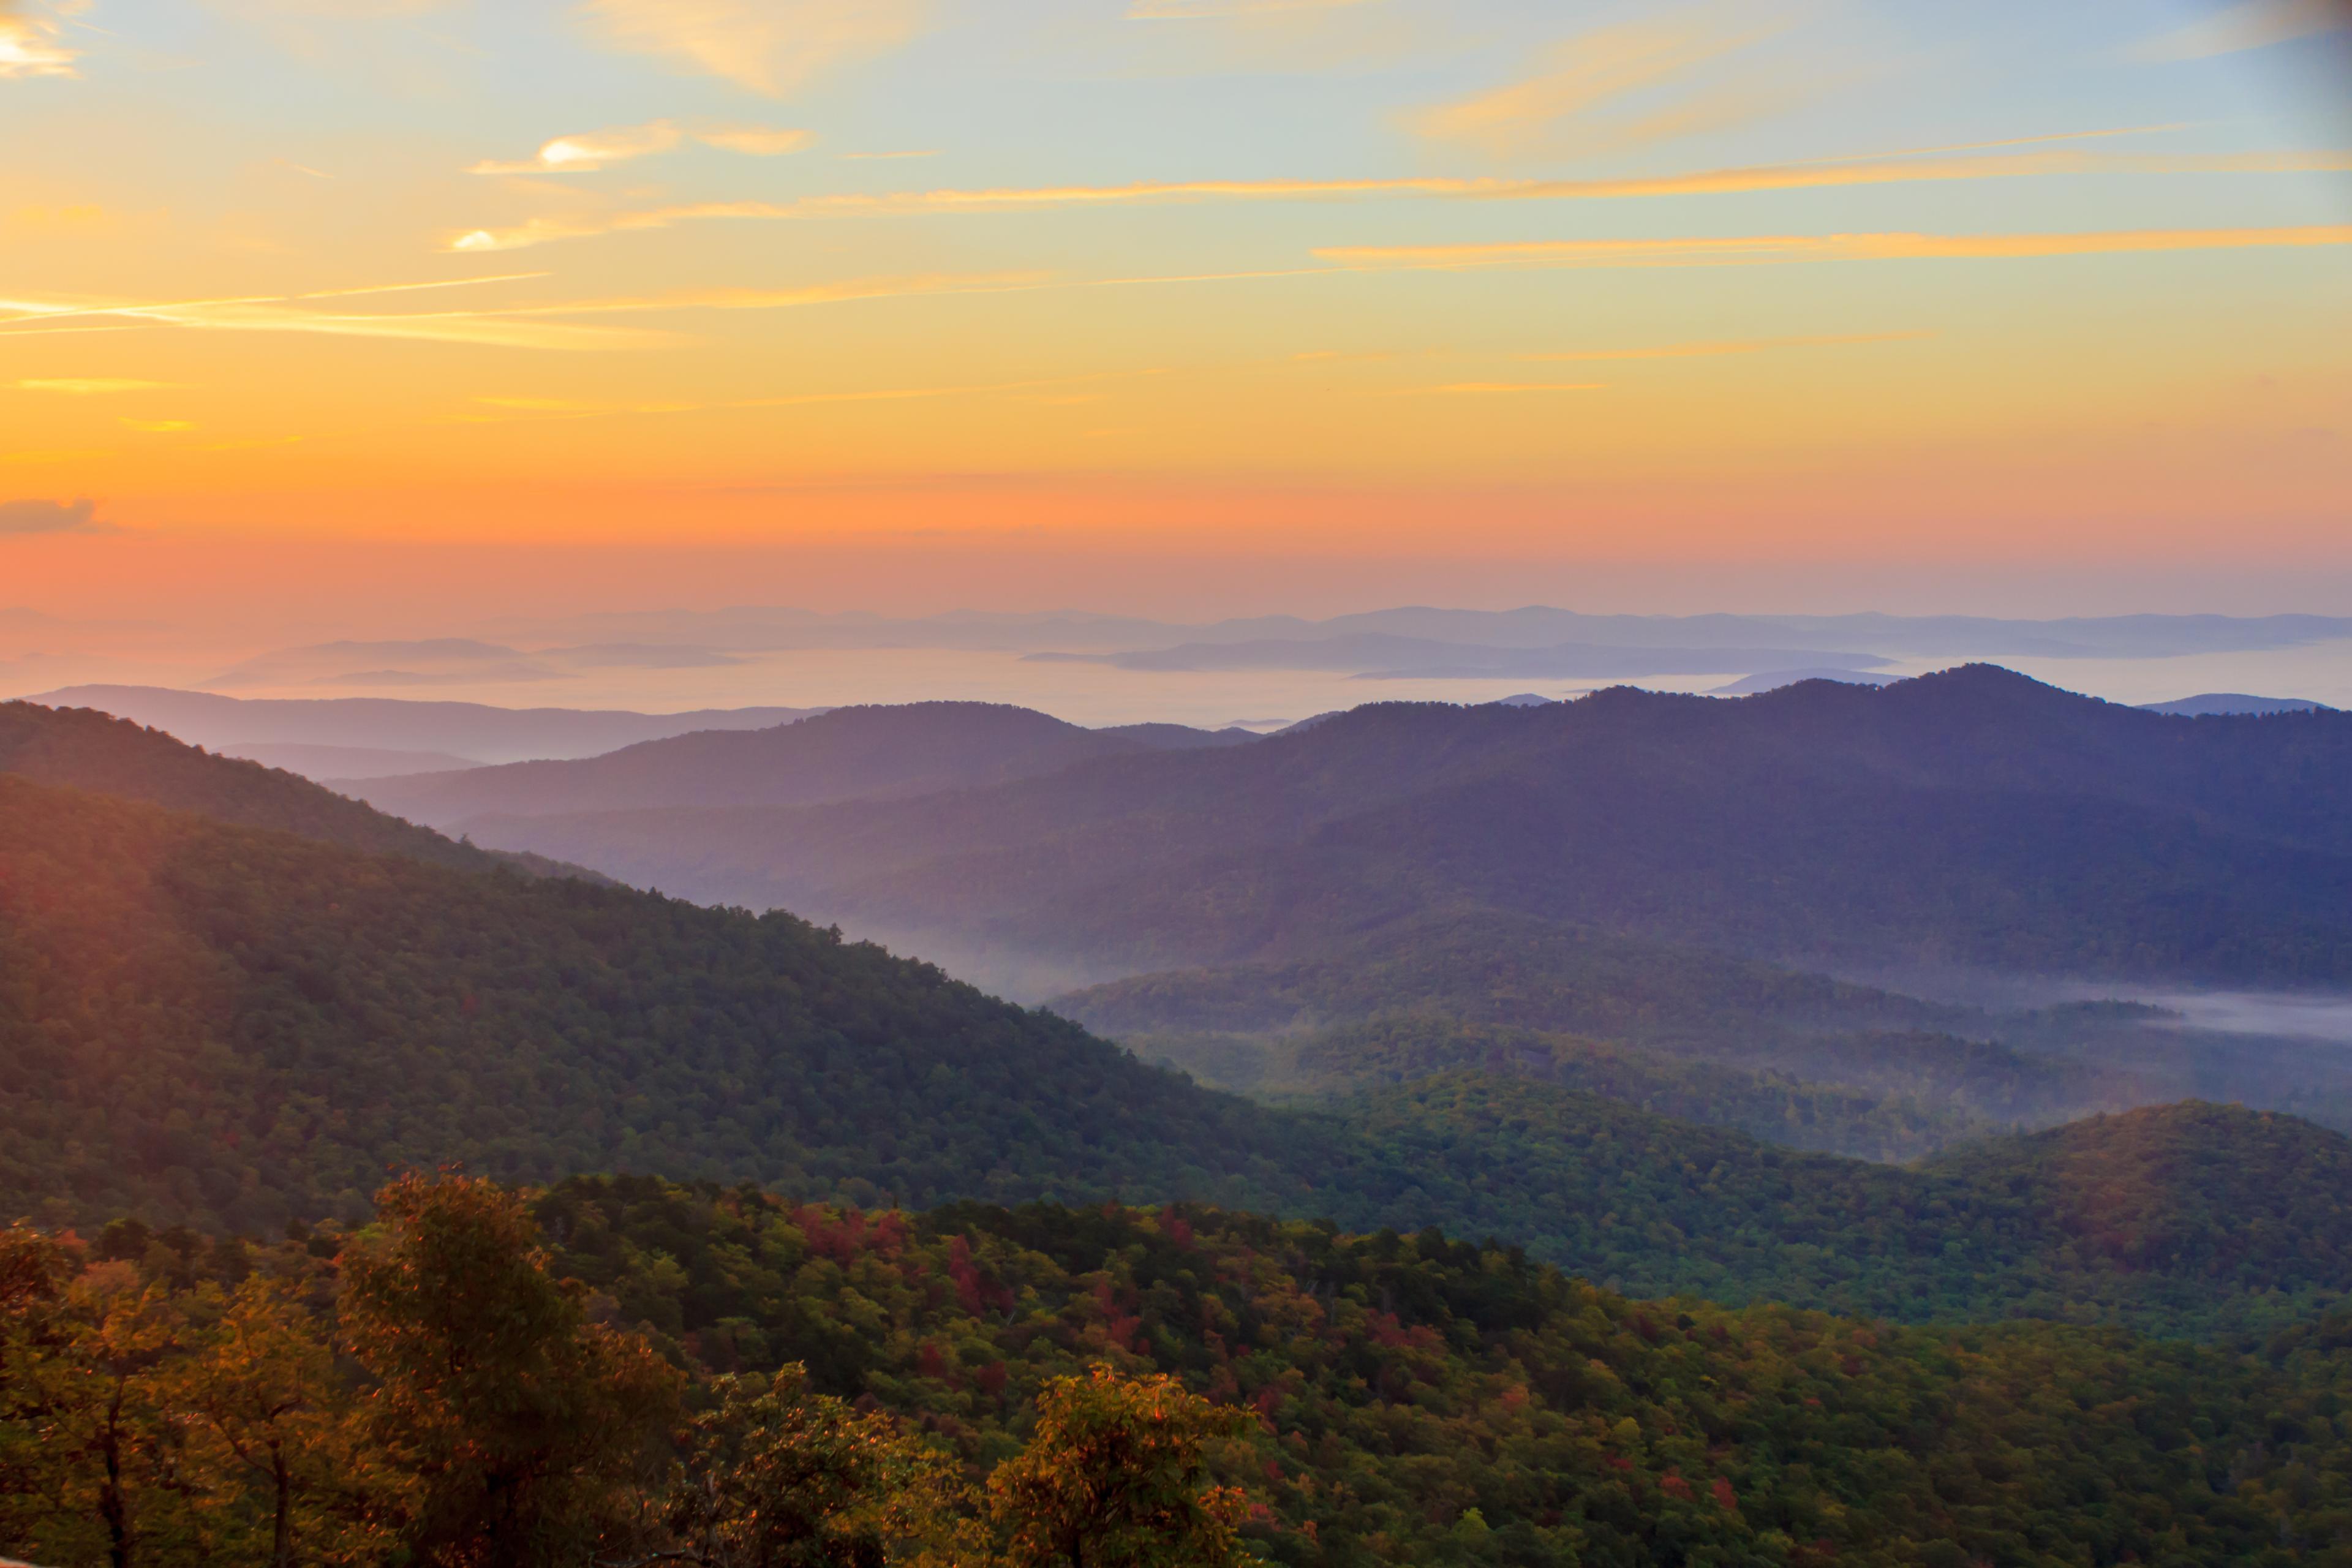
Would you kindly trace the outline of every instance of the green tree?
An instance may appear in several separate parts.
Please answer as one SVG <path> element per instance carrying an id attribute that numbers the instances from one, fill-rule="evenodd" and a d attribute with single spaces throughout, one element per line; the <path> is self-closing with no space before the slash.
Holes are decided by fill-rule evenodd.
<path id="1" fill-rule="evenodd" d="M 687 1471 L 675 1494 L 669 1521 L 680 1542 L 673 1555 L 712 1568 L 883 1568 L 887 1564 L 955 1562 L 971 1544 L 969 1490 L 952 1459 L 908 1436 L 888 1415 L 859 1412 L 839 1399 L 809 1392 L 802 1366 L 788 1364 L 772 1380 L 732 1374 L 712 1381 L 715 1407 L 696 1417 L 688 1431 Z"/>
<path id="2" fill-rule="evenodd" d="M 997 1468 L 988 1483 L 992 1516 L 1007 1542 L 1006 1562 L 1013 1568 L 1233 1568 L 1257 1561 L 1240 1545 L 1236 1531 L 1247 1503 L 1240 1489 L 1214 1484 L 1206 1476 L 1211 1444 L 1242 1436 L 1255 1426 L 1248 1412 L 1218 1405 L 1189 1393 L 1171 1375 L 1130 1379 L 1099 1363 L 1086 1377 L 1055 1378 L 1038 1394 L 1036 1428 L 1026 1448 Z"/>
<path id="3" fill-rule="evenodd" d="M 649 1453 L 675 1415 L 679 1377 L 639 1340 L 587 1321 L 580 1286 L 554 1279 L 521 1201 L 488 1182 L 449 1175 L 433 1180 L 408 1174 L 378 1194 L 379 1224 L 345 1252 L 342 1323 L 353 1353 L 377 1381 L 364 1413 L 379 1486 L 373 1512 L 378 1528 L 430 1568 L 517 1568 L 576 1561 L 632 1532 L 625 1504 L 637 1495 Z"/>

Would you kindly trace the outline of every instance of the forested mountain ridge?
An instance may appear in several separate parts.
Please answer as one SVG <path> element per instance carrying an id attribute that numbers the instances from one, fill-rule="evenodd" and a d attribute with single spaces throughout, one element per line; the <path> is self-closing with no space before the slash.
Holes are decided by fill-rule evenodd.
<path id="1" fill-rule="evenodd" d="M 1373 930 L 1335 950 L 1279 961 L 1139 974 L 1064 994 L 1051 1002 L 1055 1010 L 1106 1035 L 1185 1031 L 1259 1032 L 1342 1025 L 1400 1013 L 1457 1018 L 1465 1022 L 1582 1033 L 1649 1046 L 1707 1047 L 1768 1031 L 1950 1029 L 1983 1024 L 1979 1012 L 1695 948 L 1507 913 L 1484 911 L 1415 920 Z"/>
<path id="2" fill-rule="evenodd" d="M 1444 1073 L 1305 1113 L 1265 1109 L 1148 1067 L 1061 1019 L 1001 1004 L 935 971 L 778 913 L 759 917 L 579 882 L 464 872 L 0 777 L 0 1204 L 60 1225 L 132 1212 L 153 1223 L 268 1232 L 291 1218 L 354 1217 L 386 1166 L 467 1166 L 520 1182 L 607 1168 L 740 1183 L 863 1203 L 1142 1197 L 1216 1202 L 1363 1229 L 1442 1227 L 1520 1241 L 1540 1258 L 1647 1293 L 1697 1290 L 1726 1300 L 1782 1299 L 1915 1320 L 2053 1313 L 2205 1332 L 2283 1318 L 2352 1289 L 2352 1163 L 2345 1140 L 2302 1122 L 2183 1108 L 2124 1119 L 2121 1140 L 2081 1156 L 2070 1128 L 1983 1177 L 1801 1154 L 1544 1083 Z M 2208 1218 L 2156 1255 L 2089 1253 L 2053 1221 L 2047 1165 L 2084 1188 L 2103 1168 Z M 2222 1189 L 2158 1184 L 2168 1164 L 2128 1162 L 2133 1147 L 2179 1121 L 2200 1160 L 2237 1159 L 2249 1194 L 2274 1183 L 2284 1208 L 2236 1252 L 2200 1206 Z"/>
<path id="3" fill-rule="evenodd" d="M 934 701 L 898 706 L 839 708 L 769 729 L 708 731 L 643 742 L 587 759 L 518 763 L 454 773 L 366 781 L 357 789 L 379 807 L 445 827 L 489 813 L 544 814 L 665 806 L 790 805 L 851 798 L 893 798 L 992 784 L 1044 774 L 1091 759 L 1231 743 L 1229 738 L 1171 725 L 1137 725 L 1117 730 L 1088 730 L 1028 709 L 982 702 Z"/>
<path id="4" fill-rule="evenodd" d="M 273 829 L 372 853 L 399 854 L 454 868 L 481 869 L 501 863 L 499 858 L 378 812 L 298 775 L 251 762 L 209 754 L 156 730 L 89 709 L 56 709 L 14 700 L 0 704 L 0 772 L 48 784 L 143 801 L 247 826 Z"/>
<path id="5" fill-rule="evenodd" d="M 1141 974 L 1060 996 L 1049 1005 L 1138 1051 L 1240 1092 L 1297 1099 L 1462 1067 L 1519 1073 L 1599 1091 L 1667 1114 L 1733 1127 L 1796 1147 L 1904 1160 L 1990 1131 L 2044 1126 L 2098 1112 L 2198 1098 L 2289 1111 L 2352 1132 L 2352 1050 L 2315 1042 L 2199 1031 L 2173 1010 L 2108 1002 L 2000 1009 L 1939 1004 L 1697 949 L 1494 912 L 1405 921 L 1316 957 Z"/>
<path id="6" fill-rule="evenodd" d="M 114 1209 L 248 1229 L 351 1209 L 389 1164 L 458 1162 L 515 1180 L 617 1166 L 871 1193 L 877 1184 L 907 1198 L 1103 1191 L 1122 1178 L 1219 1190 L 1208 1168 L 1244 1173 L 1266 1149 L 1263 1113 L 1142 1065 L 1070 1024 L 995 1001 L 937 972 L 783 915 L 711 910 L 628 889 L 459 870 L 397 856 L 380 856 L 0 776 L 0 1037 L 7 1041 L 0 1188 L 10 1206 L 70 1218 Z"/>
<path id="7" fill-rule="evenodd" d="M 1737 702 L 1618 689 L 1542 708 L 1378 704 L 1253 746 L 1100 760 L 1032 780 L 905 801 L 482 819 L 471 826 L 482 841 L 540 850 L 698 897 L 790 908 L 945 948 L 1054 957 L 1106 974 L 1334 952 L 1368 931 L 1437 911 L 1497 911 L 1807 963 L 1933 959 L 2019 969 L 2313 983 L 2352 976 L 2352 715 L 2179 720 L 2074 696 L 1987 666 L 1874 689 L 1811 681 Z"/>

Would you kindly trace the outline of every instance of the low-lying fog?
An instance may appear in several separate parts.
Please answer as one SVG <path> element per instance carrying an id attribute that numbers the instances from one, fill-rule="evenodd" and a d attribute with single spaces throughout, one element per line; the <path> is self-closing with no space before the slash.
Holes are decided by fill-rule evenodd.
<path id="1" fill-rule="evenodd" d="M 2178 1026 L 2217 1032 L 2306 1039 L 2352 1046 L 2352 995 L 2279 993 L 2153 990 L 2111 986 L 2080 989 L 2069 999 L 2088 1000 L 2107 999 L 2128 1000 L 2162 1007 L 2180 1015 Z"/>

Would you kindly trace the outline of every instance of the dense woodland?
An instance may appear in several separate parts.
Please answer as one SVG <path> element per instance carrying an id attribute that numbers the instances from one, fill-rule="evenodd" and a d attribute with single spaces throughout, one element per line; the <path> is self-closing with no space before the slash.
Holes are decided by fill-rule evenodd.
<path id="1" fill-rule="evenodd" d="M 1517 1250 L 1391 1232 L 1364 1237 L 1197 1208 L 844 1210 L 645 1179 L 571 1181 L 523 1205 L 484 1183 L 407 1179 L 385 1190 L 373 1224 L 260 1246 L 118 1223 L 89 1243 L 16 1228 L 0 1242 L 0 1548 L 67 1563 L 536 1564 L 624 1563 L 1592 1564 L 2345 1563 L 2352 1559 L 2352 1318 L 2320 1319 L 2241 1351 L 2159 1344 L 2067 1326 L 1913 1330 L 1780 1308 L 1632 1301 L 1530 1263 Z"/>

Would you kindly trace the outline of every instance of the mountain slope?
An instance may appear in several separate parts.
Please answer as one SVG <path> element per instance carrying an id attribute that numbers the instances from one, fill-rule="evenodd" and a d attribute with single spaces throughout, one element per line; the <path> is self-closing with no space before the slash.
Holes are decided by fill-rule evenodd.
<path id="1" fill-rule="evenodd" d="M 648 742 L 590 759 L 520 763 L 454 773 L 372 780 L 354 787 L 378 807 L 443 826 L 490 813 L 548 814 L 660 806 L 798 805 L 855 797 L 899 797 L 1029 778 L 1096 758 L 1222 744 L 1218 736 L 1168 724 L 1092 731 L 1024 708 L 973 702 L 928 702 L 902 706 L 845 708 L 771 729 L 746 731 L 713 731 Z"/>
<path id="2" fill-rule="evenodd" d="M 1912 1171 L 1779 1149 L 1540 1082 L 1444 1074 L 1315 1112 L 1279 1112 L 1194 1087 L 1052 1017 L 998 1003 L 936 972 L 786 917 L 708 910 L 621 889 L 453 870 L 0 777 L 0 1206 L 63 1225 L 131 1210 L 154 1223 L 272 1231 L 290 1217 L 356 1216 L 385 1168 L 453 1163 L 517 1182 L 611 1168 L 877 1202 L 1139 1196 L 1223 1202 L 1370 1231 L 1437 1226 L 1526 1243 L 1535 1256 L 1641 1293 L 1779 1299 L 1914 1320 L 2029 1312 L 2211 1331 L 2276 1321 L 2352 1290 L 2352 1143 L 2292 1119 L 2183 1107 L 2117 1121 L 2128 1135 L 2087 1146 L 2073 1128 L 1979 1165 Z M 2146 1189 L 2133 1213 L 2180 1210 L 2163 1247 L 2086 1248 L 2057 1194 Z M 2234 1187 L 2179 1178 L 2228 1158 Z M 2237 1235 L 2238 1210 L 2274 1216 Z"/>
<path id="3" fill-rule="evenodd" d="M 0 777 L 0 1039 L 5 1042 L 0 1189 L 16 1207 L 131 1208 L 250 1228 L 346 1207 L 392 1164 L 459 1161 L 520 1181 L 616 1166 L 830 1189 L 853 1179 L 910 1197 L 1105 1191 L 1119 1181 L 1216 1191 L 1265 1158 L 1264 1115 L 1151 1069 L 1064 1022 L 998 1003 L 931 970 L 777 914 L 756 919 L 617 889 L 457 871 L 400 857 L 375 856 Z"/>
<path id="4" fill-rule="evenodd" d="M 158 731 L 88 709 L 56 709 L 22 702 L 0 703 L 0 771 L 42 784 L 90 791 L 196 813 L 229 824 L 273 829 L 372 853 L 398 854 L 456 868 L 482 869 L 497 865 L 499 858 L 381 814 L 303 778 L 251 762 L 207 754 Z"/>
<path id="5" fill-rule="evenodd" d="M 1733 702 L 1622 690 L 1539 708 L 1376 705 L 1248 747 L 1087 762 L 1040 778 L 910 801 L 488 819 L 471 825 L 483 842 L 536 849 L 700 898 L 792 907 L 911 942 L 954 942 L 959 952 L 1063 959 L 1102 974 L 1331 952 L 1358 933 L 1437 910 L 1499 910 L 1803 962 L 1955 961 L 2016 967 L 2307 983 L 2352 977 L 2352 715 L 2180 720 L 2075 697 L 1995 668 L 1974 667 L 1875 689 L 1816 681 Z"/>

